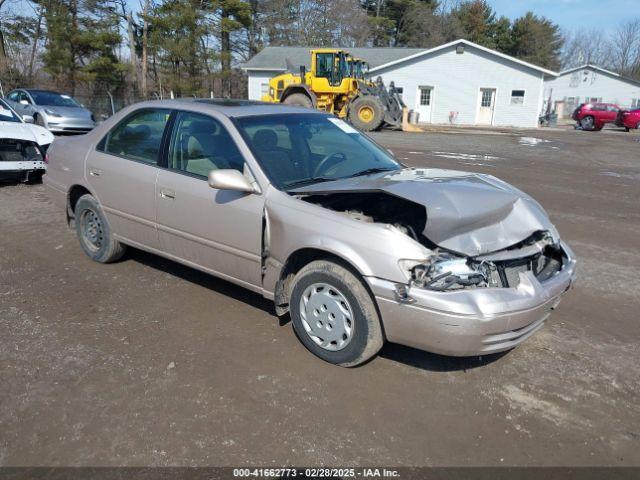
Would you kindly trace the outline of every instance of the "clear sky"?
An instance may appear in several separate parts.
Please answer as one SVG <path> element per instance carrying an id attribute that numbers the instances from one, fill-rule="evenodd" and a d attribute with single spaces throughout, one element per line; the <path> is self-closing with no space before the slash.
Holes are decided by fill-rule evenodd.
<path id="1" fill-rule="evenodd" d="M 503 15 L 513 19 L 531 11 L 538 15 L 543 15 L 564 29 L 570 30 L 577 27 L 596 28 L 601 28 L 605 30 L 610 30 L 616 27 L 621 22 L 631 18 L 640 18 L 640 0 L 487 0 L 499 17 Z"/>

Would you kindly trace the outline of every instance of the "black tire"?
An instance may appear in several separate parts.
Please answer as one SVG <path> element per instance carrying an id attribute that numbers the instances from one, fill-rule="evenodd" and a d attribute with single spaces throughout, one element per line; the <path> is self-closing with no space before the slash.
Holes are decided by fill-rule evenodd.
<path id="1" fill-rule="evenodd" d="M 311 99 L 306 95 L 302 93 L 293 93 L 285 98 L 282 103 L 289 105 L 299 106 L 307 108 L 313 108 L 313 104 Z"/>
<path id="2" fill-rule="evenodd" d="M 379 99 L 373 96 L 364 96 L 356 99 L 349 108 L 349 122 L 361 131 L 374 131 L 381 127 L 384 120 L 384 108 Z M 367 115 L 362 114 L 366 111 Z"/>
<path id="3" fill-rule="evenodd" d="M 361 280 L 354 273 L 335 263 L 328 261 L 319 260 L 310 263 L 301 269 L 294 278 L 290 301 L 290 309 L 293 327 L 296 334 L 305 347 L 316 356 L 330 363 L 346 367 L 356 366 L 365 362 L 377 354 L 384 342 L 384 338 L 378 313 L 373 299 Z M 301 313 L 301 302 L 306 290 L 316 284 L 326 284 L 334 289 L 346 299 L 351 315 L 351 323 L 352 333 L 348 342 L 343 348 L 333 351 L 324 348 L 317 344 L 307 332 Z M 324 320 L 329 322 L 328 317 Z"/>
<path id="4" fill-rule="evenodd" d="M 626 127 L 624 127 L 626 132 L 629 132 L 630 130 L 630 128 L 625 126 Z"/>
<path id="5" fill-rule="evenodd" d="M 596 129 L 595 122 L 595 118 L 592 116 L 585 116 L 580 120 L 580 124 L 583 130 L 592 131 Z"/>
<path id="6" fill-rule="evenodd" d="M 114 239 L 105 216 L 99 204 L 95 198 L 89 194 L 85 194 L 77 201 L 74 212 L 76 232 L 81 246 L 86 254 L 93 260 L 100 263 L 110 263 L 118 260 L 125 254 L 126 246 Z"/>

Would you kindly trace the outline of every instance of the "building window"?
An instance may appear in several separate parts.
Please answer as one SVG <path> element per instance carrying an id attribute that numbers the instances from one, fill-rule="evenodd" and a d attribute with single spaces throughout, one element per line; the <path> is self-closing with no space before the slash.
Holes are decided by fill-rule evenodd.
<path id="1" fill-rule="evenodd" d="M 637 109 L 635 108 L 640 108 L 640 99 L 636 98 L 634 99 L 632 99 L 631 108 Z"/>
<path id="2" fill-rule="evenodd" d="M 488 89 L 483 89 L 482 92 L 481 103 L 481 107 L 491 107 L 492 103 L 493 91 Z"/>
<path id="3" fill-rule="evenodd" d="M 512 90 L 511 93 L 511 102 L 509 102 L 513 105 L 520 105 L 524 103 L 525 94 L 525 90 Z"/>
<path id="4" fill-rule="evenodd" d="M 431 93 L 432 89 L 430 88 L 421 87 L 420 90 L 420 100 L 419 104 L 422 106 L 430 106 L 431 102 Z"/>

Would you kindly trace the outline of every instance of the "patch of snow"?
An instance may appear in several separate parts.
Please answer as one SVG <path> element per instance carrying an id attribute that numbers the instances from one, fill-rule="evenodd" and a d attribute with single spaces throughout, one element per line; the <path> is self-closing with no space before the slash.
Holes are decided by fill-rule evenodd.
<path id="1" fill-rule="evenodd" d="M 521 145 L 530 146 L 536 146 L 543 143 L 549 143 L 550 141 L 551 140 L 542 139 L 534 137 L 520 137 L 519 142 Z"/>

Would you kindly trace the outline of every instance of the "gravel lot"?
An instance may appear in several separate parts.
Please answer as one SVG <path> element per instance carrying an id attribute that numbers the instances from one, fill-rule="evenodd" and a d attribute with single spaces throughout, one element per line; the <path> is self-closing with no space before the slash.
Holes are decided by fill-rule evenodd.
<path id="1" fill-rule="evenodd" d="M 0 465 L 355 465 L 640 465 L 640 321 L 640 134 L 620 132 L 529 131 L 495 135 L 476 132 L 414 134 L 385 132 L 373 135 L 407 164 L 486 172 L 499 177 L 532 194 L 545 206 L 562 235 L 574 249 L 580 261 L 578 282 L 541 331 L 519 348 L 502 355 L 463 359 L 448 358 L 388 344 L 379 358 L 360 368 L 346 369 L 330 366 L 311 356 L 294 337 L 290 324 L 280 324 L 267 301 L 238 287 L 152 255 L 131 250 L 121 263 L 104 266 L 93 263 L 84 255 L 61 213 L 49 203 L 43 185 L 8 185 L 0 189 Z"/>

